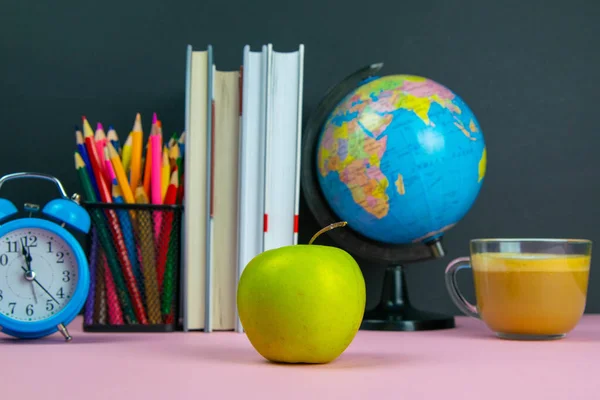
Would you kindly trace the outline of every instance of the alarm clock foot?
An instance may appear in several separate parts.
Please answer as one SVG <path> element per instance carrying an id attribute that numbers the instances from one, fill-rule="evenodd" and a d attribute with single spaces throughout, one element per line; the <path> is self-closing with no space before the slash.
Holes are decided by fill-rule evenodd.
<path id="1" fill-rule="evenodd" d="M 61 323 L 61 324 L 58 325 L 58 329 L 65 338 L 66 341 L 69 342 L 72 340 L 72 336 L 69 333 L 65 325 Z"/>

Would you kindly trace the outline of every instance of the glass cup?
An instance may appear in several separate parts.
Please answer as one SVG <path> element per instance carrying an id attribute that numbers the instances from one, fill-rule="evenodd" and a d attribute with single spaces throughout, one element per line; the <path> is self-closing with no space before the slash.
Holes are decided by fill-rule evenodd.
<path id="1" fill-rule="evenodd" d="M 498 337 L 507 339 L 530 340 L 558 339 L 563 337 L 575 327 L 581 318 L 585 309 L 591 256 L 592 242 L 588 240 L 570 239 L 475 239 L 470 241 L 470 257 L 462 257 L 452 260 L 448 265 L 445 272 L 446 287 L 454 303 L 466 315 L 482 320 Z M 457 283 L 457 272 L 465 268 L 471 268 L 473 274 L 476 299 L 476 306 L 469 303 L 459 291 Z"/>

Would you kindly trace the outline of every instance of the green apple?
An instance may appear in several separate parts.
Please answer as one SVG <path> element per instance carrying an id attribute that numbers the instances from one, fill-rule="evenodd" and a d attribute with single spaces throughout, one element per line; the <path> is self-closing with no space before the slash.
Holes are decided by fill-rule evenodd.
<path id="1" fill-rule="evenodd" d="M 360 326 L 364 314 L 366 299 L 365 281 L 359 266 L 352 256 L 340 248 L 312 244 L 315 238 L 326 230 L 345 225 L 345 222 L 331 225 L 316 233 L 307 245 L 292 245 L 266 251 L 253 258 L 245 268 L 238 283 L 237 302 L 239 317 L 249 340 L 258 353 L 270 361 L 288 363 L 328 363 L 340 356 L 353 340 Z"/>

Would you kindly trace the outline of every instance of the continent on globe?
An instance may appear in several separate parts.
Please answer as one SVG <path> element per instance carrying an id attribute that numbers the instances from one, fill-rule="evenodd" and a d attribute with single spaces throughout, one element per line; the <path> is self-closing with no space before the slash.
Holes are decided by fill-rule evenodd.
<path id="1" fill-rule="evenodd" d="M 456 224 L 468 211 L 478 195 L 486 170 L 486 149 L 482 133 L 476 118 L 463 100 L 445 86 L 426 78 L 413 75 L 392 75 L 371 80 L 357 88 L 338 104 L 324 124 L 317 149 L 317 167 L 320 186 L 328 203 L 335 213 L 356 231 L 374 240 L 395 244 L 427 241 L 439 236 Z"/>

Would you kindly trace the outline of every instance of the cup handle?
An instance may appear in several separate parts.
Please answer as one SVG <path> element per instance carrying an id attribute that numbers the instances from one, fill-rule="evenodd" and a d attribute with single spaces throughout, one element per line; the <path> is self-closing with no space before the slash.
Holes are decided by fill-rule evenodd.
<path id="1" fill-rule="evenodd" d="M 461 257 L 453 260 L 449 263 L 445 271 L 445 281 L 447 289 L 453 302 L 462 312 L 468 316 L 479 319 L 480 318 L 476 307 L 467 301 L 458 289 L 457 276 L 457 272 L 462 269 L 471 268 L 469 257 Z"/>

